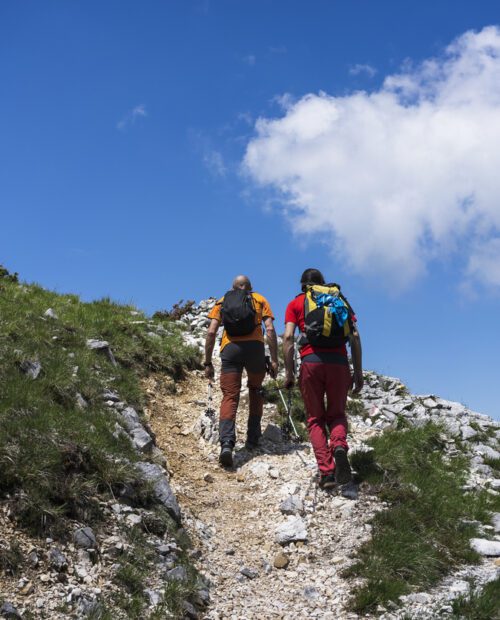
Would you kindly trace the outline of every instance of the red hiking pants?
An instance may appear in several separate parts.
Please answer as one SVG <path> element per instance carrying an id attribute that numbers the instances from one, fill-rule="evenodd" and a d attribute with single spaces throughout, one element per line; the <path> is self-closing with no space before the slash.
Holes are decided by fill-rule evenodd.
<path id="1" fill-rule="evenodd" d="M 351 375 L 348 365 L 344 364 L 317 362 L 303 362 L 300 370 L 299 383 L 307 415 L 307 427 L 319 469 L 322 475 L 333 473 L 335 466 L 333 455 L 335 448 L 340 446 L 348 450 L 347 439 L 347 420 L 345 412 L 348 391 L 351 385 Z"/>

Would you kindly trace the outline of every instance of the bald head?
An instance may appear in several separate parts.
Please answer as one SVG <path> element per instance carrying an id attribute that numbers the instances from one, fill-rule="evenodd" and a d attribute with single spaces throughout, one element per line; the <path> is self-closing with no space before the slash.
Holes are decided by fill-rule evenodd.
<path id="1" fill-rule="evenodd" d="M 246 290 L 250 291 L 252 288 L 251 283 L 248 277 L 244 275 L 239 275 L 234 278 L 233 283 L 233 289 L 239 289 Z"/>

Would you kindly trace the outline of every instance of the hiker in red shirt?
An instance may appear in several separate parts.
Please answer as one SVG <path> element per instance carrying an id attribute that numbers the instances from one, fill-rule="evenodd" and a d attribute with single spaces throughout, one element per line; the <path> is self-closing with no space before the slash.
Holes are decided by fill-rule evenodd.
<path id="1" fill-rule="evenodd" d="M 359 393 L 363 386 L 361 343 L 354 314 L 347 301 L 341 294 L 339 285 L 326 285 L 322 273 L 315 269 L 306 269 L 301 278 L 302 292 L 288 304 L 285 316 L 285 333 L 283 339 L 283 346 L 286 374 L 285 387 L 292 388 L 295 382 L 294 351 L 294 334 L 297 326 L 301 334 L 299 341 L 301 362 L 299 384 L 306 410 L 308 431 L 320 472 L 320 487 L 327 489 L 339 484 L 345 484 L 351 480 L 351 471 L 347 455 L 347 422 L 345 411 L 348 392 L 352 384 L 354 393 Z M 345 342 L 349 340 L 355 377 L 351 377 Z"/>

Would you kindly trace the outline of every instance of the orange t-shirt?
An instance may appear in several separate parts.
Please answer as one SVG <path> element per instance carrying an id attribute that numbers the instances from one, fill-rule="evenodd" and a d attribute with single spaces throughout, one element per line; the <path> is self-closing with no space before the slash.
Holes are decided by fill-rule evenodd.
<path id="1" fill-rule="evenodd" d="M 252 292 L 251 294 L 253 298 L 256 312 L 256 325 L 254 331 L 248 335 L 240 336 L 229 336 L 224 329 L 221 342 L 221 351 L 229 342 L 251 341 L 256 340 L 264 343 L 264 337 L 262 327 L 262 320 L 269 317 L 274 319 L 271 308 L 266 298 L 258 293 Z M 215 319 L 222 323 L 221 312 L 224 296 L 218 300 L 208 316 L 209 319 Z"/>

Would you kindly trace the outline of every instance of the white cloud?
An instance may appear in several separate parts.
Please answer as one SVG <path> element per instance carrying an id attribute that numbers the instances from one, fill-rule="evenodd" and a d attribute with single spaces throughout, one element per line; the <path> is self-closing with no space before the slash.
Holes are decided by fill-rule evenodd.
<path id="1" fill-rule="evenodd" d="M 143 118 L 148 116 L 145 104 L 139 104 L 127 112 L 117 124 L 116 129 L 123 130 L 130 125 L 134 124 L 138 118 Z"/>
<path id="2" fill-rule="evenodd" d="M 212 146 L 212 141 L 208 135 L 202 131 L 192 128 L 188 130 L 188 136 L 193 148 L 198 154 L 200 156 L 204 166 L 210 173 L 213 177 L 225 177 L 227 173 L 227 167 L 221 152 Z"/>
<path id="3" fill-rule="evenodd" d="M 306 95 L 296 102 L 284 97 L 286 108 L 282 118 L 257 120 L 256 135 L 248 144 L 243 164 L 244 170 L 256 183 L 276 189 L 284 207 L 284 213 L 297 233 L 322 238 L 357 272 L 384 278 L 389 285 L 405 285 L 424 273 L 432 260 L 454 255 L 466 263 L 465 274 L 489 286 L 500 286 L 500 49 L 500 28 L 488 27 L 479 32 L 467 32 L 454 41 L 439 58 L 433 58 L 415 67 L 407 64 L 400 74 L 388 76 L 379 90 L 334 97 L 323 93 Z"/>
<path id="4" fill-rule="evenodd" d="M 254 66 L 256 63 L 256 56 L 253 54 L 248 54 L 242 58 L 243 62 L 250 66 Z"/>
<path id="5" fill-rule="evenodd" d="M 500 287 L 500 238 L 489 238 L 473 252 L 470 258 L 468 268 L 468 275 L 475 280 L 480 280 L 493 287 Z"/>
<path id="6" fill-rule="evenodd" d="M 204 151 L 203 156 L 203 162 L 206 167 L 213 176 L 224 177 L 226 174 L 227 170 L 222 154 L 218 151 L 207 147 Z"/>
<path id="7" fill-rule="evenodd" d="M 349 69 L 349 74 L 354 75 L 364 74 L 371 78 L 374 77 L 378 70 L 372 66 L 368 64 L 354 64 Z"/>

